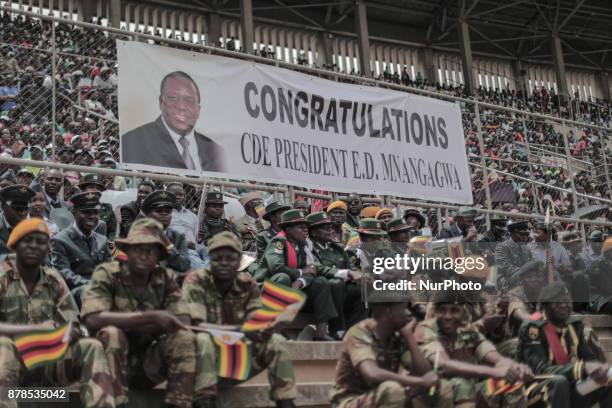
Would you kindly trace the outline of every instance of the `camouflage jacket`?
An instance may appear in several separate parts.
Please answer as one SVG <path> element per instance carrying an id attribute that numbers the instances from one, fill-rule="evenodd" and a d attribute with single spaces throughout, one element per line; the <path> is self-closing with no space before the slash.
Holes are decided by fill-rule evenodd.
<path id="1" fill-rule="evenodd" d="M 31 294 L 29 294 L 14 265 L 15 260 L 12 256 L 0 264 L 0 321 L 15 324 L 36 324 L 48 321 L 53 321 L 59 324 L 70 322 L 78 322 L 78 311 L 67 286 L 62 277 L 53 269 L 49 267 L 41 267 L 39 278 Z"/>
<path id="2" fill-rule="evenodd" d="M 194 322 L 200 322 L 231 325 L 243 323 L 246 316 L 262 306 L 260 294 L 257 283 L 246 273 L 239 273 L 228 292 L 223 294 L 217 290 L 210 268 L 206 268 L 190 272 L 185 279 L 182 290 L 182 298 L 189 306 L 191 317 Z"/>
<path id="3" fill-rule="evenodd" d="M 349 329 L 343 340 L 341 354 L 336 367 L 335 384 L 331 394 L 331 401 L 334 405 L 344 398 L 353 395 L 363 394 L 373 389 L 361 375 L 358 369 L 360 363 L 367 360 L 373 361 L 381 368 L 395 373 L 399 372 L 400 366 L 409 369 L 411 358 L 401 335 L 397 332 L 384 340 L 377 338 L 375 330 L 377 324 L 374 319 L 367 319 L 358 323 Z"/>

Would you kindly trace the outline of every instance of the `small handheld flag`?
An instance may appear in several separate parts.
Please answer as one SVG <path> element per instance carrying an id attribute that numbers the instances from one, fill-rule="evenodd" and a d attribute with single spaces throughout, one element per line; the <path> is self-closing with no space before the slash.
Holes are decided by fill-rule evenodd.
<path id="1" fill-rule="evenodd" d="M 58 360 L 65 354 L 68 346 L 72 324 L 70 323 L 57 328 L 49 330 L 39 330 L 15 337 L 15 344 L 25 366 L 30 369 L 42 364 Z"/>
<path id="2" fill-rule="evenodd" d="M 279 316 L 283 314 L 283 311 L 270 310 L 266 309 L 258 309 L 251 315 L 247 321 L 242 324 L 241 330 L 244 332 L 249 332 L 263 330 L 267 329 L 273 326 Z"/>
<path id="3" fill-rule="evenodd" d="M 291 288 L 269 281 L 265 281 L 263 287 L 262 298 L 263 306 L 267 309 L 284 311 L 289 305 L 296 304 L 300 304 L 300 308 L 305 300 L 305 294 L 299 290 Z"/>
<path id="4" fill-rule="evenodd" d="M 242 381 L 248 379 L 250 373 L 252 361 L 252 353 L 251 344 L 241 339 L 244 334 L 238 333 L 215 331 L 209 331 L 212 336 L 215 347 L 216 355 L 216 370 L 219 377 Z"/>
<path id="5" fill-rule="evenodd" d="M 508 394 L 513 392 L 519 389 L 523 386 L 523 382 L 517 382 L 513 384 L 509 384 L 506 380 L 497 380 L 490 378 L 485 382 L 485 393 L 490 396 L 498 396 L 504 394 Z"/>

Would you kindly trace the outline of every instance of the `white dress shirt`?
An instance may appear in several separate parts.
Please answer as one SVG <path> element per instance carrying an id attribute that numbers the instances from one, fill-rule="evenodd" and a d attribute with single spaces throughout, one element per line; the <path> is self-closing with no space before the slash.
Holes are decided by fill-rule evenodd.
<path id="1" fill-rule="evenodd" d="M 198 147 L 196 142 L 194 128 L 185 136 L 189 143 L 189 153 L 195 166 L 195 170 L 200 171 L 202 170 L 200 161 L 198 153 Z M 165 127 L 171 136 L 181 156 L 183 151 L 183 147 L 179 141 L 182 136 L 172 130 L 167 124 L 162 115 L 162 120 Z"/>

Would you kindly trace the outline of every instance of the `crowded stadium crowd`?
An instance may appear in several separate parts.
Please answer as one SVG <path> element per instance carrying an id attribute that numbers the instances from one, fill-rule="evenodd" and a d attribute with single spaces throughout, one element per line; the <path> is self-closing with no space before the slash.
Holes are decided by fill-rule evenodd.
<path id="1" fill-rule="evenodd" d="M 260 292 L 265 281 L 306 294 L 300 327 L 280 325 L 246 334 L 253 347 L 251 374 L 268 369 L 270 396 L 278 407 L 295 407 L 296 386 L 286 341 L 343 341 L 330 402 L 338 407 L 474 406 L 612 406 L 609 365 L 594 332 L 575 315 L 612 313 L 612 236 L 607 229 L 549 222 L 541 209 L 548 207 L 557 215 L 570 215 L 577 211 L 569 193 L 553 188 L 536 188 L 531 179 L 551 187 L 569 188 L 571 181 L 563 169 L 547 165 L 529 165 L 524 143 L 563 147 L 562 132 L 551 123 L 488 108 L 480 111 L 489 179 L 484 181 L 482 170 L 472 172 L 475 207 L 461 207 L 440 221 L 441 212 L 420 208 L 389 208 L 368 204 L 372 197 L 350 194 L 335 200 L 310 200 L 300 197 L 289 203 L 262 191 L 231 188 L 203 192 L 193 185 L 45 168 L 0 164 L 0 388 L 21 386 L 29 380 L 12 336 L 72 321 L 71 343 L 63 359 L 37 376 L 44 384 L 80 383 L 81 404 L 88 407 L 128 406 L 127 388 L 165 383 L 167 405 L 181 407 L 214 407 L 221 381 L 215 371 L 215 344 L 208 333 L 193 330 L 193 326 L 221 328 L 239 325 L 262 306 Z M 56 82 L 51 79 L 51 24 L 2 12 L 0 30 L 0 156 L 119 169 L 115 55 L 114 38 L 107 33 L 59 24 L 54 33 L 58 46 Z M 392 296 L 367 290 L 373 279 L 372 268 L 377 258 L 449 256 L 454 244 L 464 257 L 484 258 L 484 265 L 468 267 L 460 274 L 446 268 L 392 269 L 380 277 L 385 283 L 453 280 L 480 284 L 480 291 L 402 291 Z M 511 90 L 478 90 L 479 100 L 608 127 L 610 107 L 572 98 L 564 105 L 547 89 L 534 90 L 529 96 Z M 528 222 L 520 218 L 489 218 L 489 226 L 477 209 L 484 208 L 483 183 L 503 182 L 511 186 L 510 198 L 495 200 L 494 209 L 542 215 Z M 601 133 L 587 128 L 570 134 L 570 152 L 578 159 L 593 162 L 610 153 Z M 463 104 L 463 120 L 469 161 L 481 163 L 475 114 Z M 464 97 L 463 90 L 400 75 L 384 75 L 381 79 Z M 587 169 L 575 175 L 576 192 L 595 198 L 609 194 Z M 135 200 L 116 206 L 100 201 L 104 192 L 130 189 L 136 190 Z M 225 217 L 225 206 L 229 197 L 236 197 L 245 214 L 238 218 Z M 595 384 L 590 392 L 578 392 L 576 384 L 590 380 Z M 599 201 L 580 196 L 579 208 Z M 56 83 L 56 106 L 52 107 L 52 83 Z"/>

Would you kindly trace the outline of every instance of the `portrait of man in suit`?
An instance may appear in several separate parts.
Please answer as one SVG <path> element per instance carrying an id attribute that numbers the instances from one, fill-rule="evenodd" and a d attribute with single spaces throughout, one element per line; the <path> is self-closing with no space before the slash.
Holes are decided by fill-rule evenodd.
<path id="1" fill-rule="evenodd" d="M 124 163 L 142 164 L 200 171 L 224 171 L 222 147 L 207 137 L 195 131 L 195 126 L 200 115 L 201 107 L 201 97 L 199 89 L 195 82 L 187 73 L 180 71 L 175 71 L 168 74 L 162 79 L 160 87 L 159 104 L 161 114 L 155 121 L 145 124 L 122 135 L 121 141 L 122 157 Z"/>

